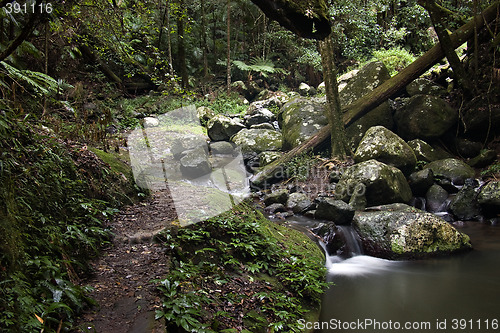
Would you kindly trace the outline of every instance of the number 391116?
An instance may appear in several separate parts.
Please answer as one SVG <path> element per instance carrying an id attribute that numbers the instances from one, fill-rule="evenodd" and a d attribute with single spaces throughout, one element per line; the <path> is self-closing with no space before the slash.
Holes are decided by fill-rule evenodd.
<path id="1" fill-rule="evenodd" d="M 50 14 L 53 10 L 52 3 L 42 3 L 38 4 L 32 3 L 27 3 L 21 4 L 16 2 L 12 2 L 5 5 L 4 10 L 7 14 L 31 14 L 38 13 L 42 14 L 45 13 Z"/>

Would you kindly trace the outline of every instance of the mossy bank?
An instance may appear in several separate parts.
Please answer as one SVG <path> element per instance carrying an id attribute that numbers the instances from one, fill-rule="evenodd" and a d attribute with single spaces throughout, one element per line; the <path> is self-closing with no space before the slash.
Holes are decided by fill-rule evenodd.
<path id="1" fill-rule="evenodd" d="M 327 285 L 325 278 L 324 256 L 318 246 L 302 233 L 269 221 L 249 204 L 245 202 L 235 207 L 230 211 L 208 220 L 182 228 L 167 230 L 158 237 L 172 253 L 170 273 L 164 280 L 158 281 L 164 295 L 163 308 L 157 312 L 157 317 L 166 319 L 168 329 L 202 332 L 300 332 L 298 320 L 304 318 L 308 320 L 318 316 L 320 298 Z"/>

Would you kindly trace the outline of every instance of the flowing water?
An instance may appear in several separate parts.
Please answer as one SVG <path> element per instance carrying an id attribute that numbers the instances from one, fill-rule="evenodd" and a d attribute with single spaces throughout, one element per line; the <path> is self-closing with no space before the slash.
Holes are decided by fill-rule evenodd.
<path id="1" fill-rule="evenodd" d="M 345 259 L 334 256 L 327 256 L 328 280 L 336 283 L 324 294 L 320 322 L 310 323 L 317 333 L 326 332 L 500 332 L 500 227 L 491 226 L 477 222 L 468 222 L 458 229 L 470 236 L 474 251 L 447 257 L 413 261 L 391 261 L 358 254 Z"/>

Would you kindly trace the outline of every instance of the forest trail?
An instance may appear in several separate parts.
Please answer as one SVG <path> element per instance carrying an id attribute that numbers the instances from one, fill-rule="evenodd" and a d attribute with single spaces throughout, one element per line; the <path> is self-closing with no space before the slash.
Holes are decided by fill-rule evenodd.
<path id="1" fill-rule="evenodd" d="M 177 217 L 172 199 L 168 191 L 159 191 L 152 194 L 150 199 L 132 206 L 124 207 L 118 215 L 111 221 L 109 226 L 114 235 L 113 239 L 109 247 L 102 250 L 101 256 L 92 263 L 93 275 L 81 284 L 94 288 L 89 296 L 97 302 L 97 306 L 87 309 L 79 319 L 77 323 L 77 332 L 108 333 L 142 333 L 149 332 L 156 333 L 165 331 L 163 322 L 154 320 L 155 310 L 161 306 L 161 299 L 150 280 L 164 278 L 168 270 L 168 259 L 165 249 L 162 245 L 153 242 L 154 235 L 159 231 L 170 225 Z"/>

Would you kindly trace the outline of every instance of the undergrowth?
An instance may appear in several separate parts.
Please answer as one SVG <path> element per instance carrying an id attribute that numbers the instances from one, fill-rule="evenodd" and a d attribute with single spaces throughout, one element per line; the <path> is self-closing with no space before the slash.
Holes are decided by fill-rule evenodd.
<path id="1" fill-rule="evenodd" d="M 172 266 L 167 277 L 157 283 L 164 296 L 163 308 L 157 311 L 156 317 L 165 319 L 167 323 L 167 330 L 180 328 L 189 332 L 237 332 L 234 327 L 243 327 L 242 332 L 299 332 L 298 320 L 305 317 L 310 310 L 318 307 L 321 294 L 328 285 L 325 281 L 325 270 L 321 253 L 315 244 L 305 239 L 303 234 L 270 222 L 246 203 L 236 206 L 233 210 L 203 222 L 186 227 L 164 232 L 160 238 L 173 254 Z"/>
<path id="2" fill-rule="evenodd" d="M 0 285 L 0 332 L 58 332 L 69 327 L 76 314 L 91 300 L 86 297 L 86 289 L 78 286 L 79 279 L 88 269 L 86 263 L 89 257 L 96 255 L 100 247 L 109 240 L 110 233 L 102 223 L 117 211 L 110 203 L 117 205 L 127 202 L 128 196 L 117 194 L 125 191 L 114 190 L 115 196 L 109 193 L 113 183 L 119 183 L 120 176 L 83 146 L 64 143 L 46 134 L 35 125 L 25 120 L 18 120 L 4 111 L 0 115 Z"/>

